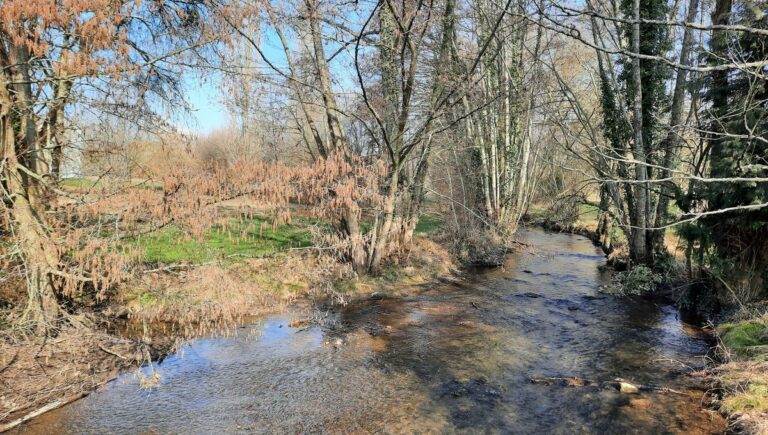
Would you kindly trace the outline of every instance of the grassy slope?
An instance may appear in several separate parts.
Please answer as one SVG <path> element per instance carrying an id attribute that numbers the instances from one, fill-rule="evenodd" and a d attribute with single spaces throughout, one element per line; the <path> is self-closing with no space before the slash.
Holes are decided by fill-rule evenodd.
<path id="1" fill-rule="evenodd" d="M 195 239 L 189 238 L 180 228 L 168 228 L 135 241 L 146 252 L 143 260 L 149 263 L 202 265 L 184 272 L 184 279 L 180 281 L 176 275 L 152 274 L 130 283 L 119 290 L 120 310 L 127 310 L 131 318 L 140 318 L 151 324 L 180 323 L 184 335 L 198 335 L 213 325 L 224 328 L 239 323 L 241 317 L 289 303 L 319 289 L 321 295 L 345 300 L 361 293 L 379 292 L 394 293 L 407 290 L 408 285 L 429 281 L 449 273 L 452 263 L 447 252 L 426 237 L 417 237 L 408 257 L 383 265 L 380 275 L 355 277 L 341 263 L 312 255 L 304 251 L 285 252 L 291 248 L 312 245 L 309 225 L 324 225 L 306 218 L 295 219 L 294 223 L 277 227 L 274 232 L 268 224 L 260 235 L 261 223 L 269 223 L 262 218 L 231 225 L 230 230 L 214 229 Z M 437 230 L 442 223 L 437 218 L 425 218 L 419 224 L 415 232 L 423 235 Z M 239 236 L 244 230 L 249 237 Z M 211 261 L 224 258 L 223 262 Z"/>
<path id="2" fill-rule="evenodd" d="M 230 228 L 217 227 L 206 232 L 201 239 L 192 238 L 178 227 L 169 227 L 142 237 L 135 241 L 136 245 L 144 251 L 143 260 L 150 263 L 188 263 L 197 264 L 219 259 L 238 257 L 259 257 L 294 248 L 311 246 L 311 237 L 307 227 L 311 223 L 306 220 L 279 226 L 274 230 L 266 218 L 254 218 L 244 222 L 232 224 Z"/>
<path id="3" fill-rule="evenodd" d="M 183 263 L 198 264 L 220 259 L 245 258 L 257 258 L 292 249 L 311 246 L 312 241 L 308 226 L 318 222 L 305 218 L 295 219 L 293 223 L 279 226 L 273 230 L 267 218 L 255 218 L 242 222 L 234 222 L 230 228 L 224 229 L 220 227 L 207 231 L 201 239 L 189 237 L 180 227 L 169 227 L 142 237 L 135 241 L 137 247 L 144 252 L 143 261 L 150 263 Z M 416 234 L 426 234 L 434 232 L 442 225 L 442 221 L 435 217 L 425 215 L 419 222 L 415 230 Z"/>
<path id="4" fill-rule="evenodd" d="M 759 418 L 759 414 L 768 412 L 768 375 L 766 371 L 768 360 L 768 317 L 757 318 L 739 322 L 721 324 L 717 329 L 723 346 L 732 361 L 721 368 L 720 383 L 725 389 L 727 394 L 723 401 L 723 409 L 731 414 L 743 416 L 747 415 L 749 420 L 765 423 L 765 417 Z"/>

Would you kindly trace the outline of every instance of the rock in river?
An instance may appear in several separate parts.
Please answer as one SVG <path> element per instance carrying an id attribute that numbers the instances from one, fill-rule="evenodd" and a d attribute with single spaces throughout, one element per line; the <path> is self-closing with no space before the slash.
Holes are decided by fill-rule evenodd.
<path id="1" fill-rule="evenodd" d="M 626 394 L 638 394 L 640 389 L 636 386 L 632 384 L 625 382 L 620 382 L 619 385 L 619 391 Z"/>

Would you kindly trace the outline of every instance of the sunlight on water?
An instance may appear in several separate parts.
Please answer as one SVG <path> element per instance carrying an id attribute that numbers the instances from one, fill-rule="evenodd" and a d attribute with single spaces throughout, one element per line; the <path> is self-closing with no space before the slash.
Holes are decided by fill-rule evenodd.
<path id="1" fill-rule="evenodd" d="M 511 255 L 504 269 L 481 272 L 459 286 L 438 285 L 406 299 L 368 300 L 348 305 L 326 319 L 325 325 L 302 330 L 289 327 L 290 315 L 273 316 L 240 331 L 236 337 L 200 339 L 157 366 L 162 379 L 158 387 L 142 391 L 134 374 L 127 374 L 81 401 L 44 416 L 19 429 L 23 433 L 185 433 L 410 432 L 433 433 L 460 432 L 543 433 L 721 433 L 723 421 L 700 407 L 702 392 L 685 371 L 703 366 L 708 345 L 698 328 L 682 323 L 675 309 L 643 300 L 619 300 L 596 292 L 609 277 L 597 269 L 604 261 L 598 250 L 582 237 L 531 230 L 521 233 L 536 249 Z M 638 384 L 672 388 L 683 394 L 649 392 L 628 396 L 605 384 L 619 377 Z M 584 378 L 596 384 L 584 386 L 532 383 L 541 377 Z"/>

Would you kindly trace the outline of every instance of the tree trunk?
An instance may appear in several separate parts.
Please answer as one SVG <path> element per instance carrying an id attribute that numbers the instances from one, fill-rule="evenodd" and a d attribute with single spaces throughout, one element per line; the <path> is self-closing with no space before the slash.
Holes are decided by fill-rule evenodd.
<path id="1" fill-rule="evenodd" d="M 51 273 L 55 271 L 59 263 L 58 252 L 45 227 L 45 210 L 38 207 L 30 200 L 29 192 L 34 189 L 39 191 L 38 181 L 24 174 L 20 169 L 20 163 L 17 157 L 17 148 L 10 110 L 12 101 L 4 85 L 0 91 L 0 145 L 2 145 L 3 177 L 13 212 L 11 226 L 23 260 L 27 281 L 27 306 L 24 313 L 25 320 L 39 333 L 49 333 L 55 327 L 60 315 L 59 305 L 54 289 Z"/>
<path id="2" fill-rule="evenodd" d="M 722 125 L 722 118 L 728 113 L 729 86 L 728 70 L 712 71 L 711 76 L 712 88 L 711 92 L 712 110 L 716 118 L 710 127 L 712 137 L 710 141 L 711 148 L 710 163 L 713 177 L 720 175 L 720 163 L 723 157 L 722 145 L 724 129 Z M 711 47 L 712 55 L 717 61 L 729 59 L 728 32 L 724 30 L 712 30 Z M 717 0 L 711 18 L 713 25 L 720 26 L 729 24 L 732 7 L 732 0 Z M 716 204 L 710 204 L 711 209 L 717 209 L 721 200 L 716 198 Z"/>
<path id="3" fill-rule="evenodd" d="M 679 67 L 676 77 L 670 114 L 669 131 L 663 144 L 664 152 L 663 168 L 661 178 L 671 178 L 673 166 L 676 166 L 677 154 L 679 149 L 681 132 L 676 130 L 681 125 L 687 80 L 687 70 Z M 670 181 L 665 181 L 662 186 L 656 214 L 655 227 L 660 228 L 666 225 L 669 217 L 669 208 L 670 198 L 674 193 L 674 184 Z M 690 54 L 693 44 L 694 32 L 689 27 L 685 27 L 681 48 L 679 64 L 686 66 L 690 64 Z M 653 231 L 653 248 L 657 255 L 666 255 L 667 251 L 664 242 L 665 228 Z M 694 22 L 696 18 L 700 0 L 691 0 L 687 11 L 686 22 Z"/>
<path id="4" fill-rule="evenodd" d="M 326 115 L 329 137 L 333 152 L 340 153 L 347 156 L 348 150 L 346 138 L 339 119 L 339 113 L 331 84 L 329 68 L 322 43 L 322 35 L 319 20 L 319 2 L 316 0 L 307 0 L 307 5 L 316 67 L 320 84 L 322 97 Z"/>
<path id="5" fill-rule="evenodd" d="M 635 55 L 632 60 L 632 83 L 634 92 L 633 99 L 633 149 L 635 176 L 637 183 L 634 195 L 634 214 L 632 236 L 630 242 L 630 256 L 635 263 L 644 264 L 649 264 L 653 261 L 647 250 L 647 218 L 648 212 L 647 207 L 648 203 L 647 168 L 645 164 L 647 158 L 643 141 L 643 114 L 641 61 L 637 56 L 640 52 L 640 0 L 633 0 L 632 51 Z"/>
<path id="6" fill-rule="evenodd" d="M 385 255 L 385 251 L 390 241 L 390 234 L 395 213 L 396 198 L 398 189 L 400 167 L 394 167 L 388 185 L 382 212 L 383 215 L 380 227 L 374 229 L 376 238 L 372 245 L 372 249 L 369 258 L 368 270 L 375 273 L 379 270 L 381 261 Z"/>
<path id="7" fill-rule="evenodd" d="M 11 47 L 10 53 L 15 54 L 10 59 L 0 54 L 0 158 L 5 187 L 11 210 L 11 227 L 23 261 L 26 273 L 28 299 L 24 317 L 38 333 L 49 333 L 55 327 L 60 315 L 59 306 L 51 274 L 56 271 L 59 263 L 59 253 L 51 239 L 45 221 L 46 211 L 42 195 L 41 175 L 38 171 L 38 153 L 35 122 L 31 105 L 31 90 L 25 66 L 28 57 L 24 49 Z M 20 125 L 21 140 L 17 140 L 14 124 Z M 19 155 L 24 155 L 24 160 L 19 159 Z"/>

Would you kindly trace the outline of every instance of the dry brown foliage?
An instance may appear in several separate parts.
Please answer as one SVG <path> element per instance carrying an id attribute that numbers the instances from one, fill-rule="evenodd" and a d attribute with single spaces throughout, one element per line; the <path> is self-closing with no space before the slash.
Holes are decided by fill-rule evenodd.
<path id="1" fill-rule="evenodd" d="M 376 207 L 380 201 L 379 186 L 383 172 L 381 163 L 368 164 L 359 159 L 354 161 L 333 156 L 326 159 L 319 159 L 310 165 L 289 167 L 278 163 L 240 160 L 227 164 L 215 164 L 204 167 L 196 163 L 181 163 L 167 173 L 161 181 L 149 187 L 127 187 L 123 184 L 98 184 L 86 192 L 69 194 L 74 200 L 59 205 L 49 219 L 52 238 L 55 244 L 61 267 L 51 273 L 61 295 L 70 298 L 90 295 L 102 301 L 114 286 L 132 276 L 141 260 L 141 253 L 125 242 L 132 238 L 173 224 L 183 228 L 189 237 L 199 237 L 216 224 L 226 225 L 231 221 L 231 213 L 225 214 L 218 205 L 236 198 L 246 200 L 236 215 L 243 221 L 257 214 L 269 214 L 273 228 L 291 221 L 290 205 L 299 203 L 308 206 L 309 214 L 338 223 L 343 213 L 352 213 L 360 217 L 366 207 Z M 11 213 L 7 206 L 0 206 L 4 215 Z M 337 250 L 342 253 L 347 245 L 340 243 Z M 8 257 L 5 264 L 11 264 L 12 257 Z M 343 239 L 338 232 L 336 238 Z"/>

